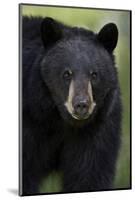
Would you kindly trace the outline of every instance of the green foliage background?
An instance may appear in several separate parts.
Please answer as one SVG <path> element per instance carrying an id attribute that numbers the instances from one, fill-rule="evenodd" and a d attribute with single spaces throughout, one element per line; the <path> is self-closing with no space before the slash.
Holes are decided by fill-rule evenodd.
<path id="1" fill-rule="evenodd" d="M 119 38 L 118 45 L 114 53 L 116 57 L 116 63 L 118 70 L 120 85 L 121 89 L 123 109 L 122 132 L 122 143 L 117 164 L 117 170 L 114 184 L 114 188 L 130 188 L 130 12 L 128 11 L 101 10 L 95 9 L 66 8 L 58 7 L 40 6 L 36 6 L 24 5 L 21 8 L 22 15 L 35 16 L 48 16 L 63 22 L 68 25 L 85 27 L 90 29 L 96 32 L 98 32 L 103 25 L 107 23 L 113 22 L 117 24 L 119 31 Z M 43 192 L 57 192 L 61 191 L 62 186 L 61 177 L 63 175 L 54 172 L 49 175 L 47 179 L 41 184 L 40 191 Z"/>

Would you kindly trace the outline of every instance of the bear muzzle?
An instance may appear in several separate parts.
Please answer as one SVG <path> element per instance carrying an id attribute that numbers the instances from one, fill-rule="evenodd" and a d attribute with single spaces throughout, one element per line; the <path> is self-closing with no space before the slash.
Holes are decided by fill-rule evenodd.
<path id="1" fill-rule="evenodd" d="M 93 99 L 92 90 L 92 88 L 90 82 L 88 82 L 87 87 L 87 92 L 84 92 L 84 90 L 77 94 L 76 95 L 75 85 L 73 81 L 72 80 L 69 89 L 69 93 L 68 98 L 65 104 L 66 107 L 68 111 L 74 119 L 81 120 L 87 119 L 92 114 L 94 109 L 96 105 L 96 104 Z"/>

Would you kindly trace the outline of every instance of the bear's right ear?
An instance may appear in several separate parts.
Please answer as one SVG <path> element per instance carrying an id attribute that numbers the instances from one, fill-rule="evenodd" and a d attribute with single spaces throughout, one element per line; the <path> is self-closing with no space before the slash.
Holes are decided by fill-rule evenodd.
<path id="1" fill-rule="evenodd" d="M 60 25 L 60 23 L 59 23 L 53 19 L 48 17 L 44 18 L 44 19 L 41 24 L 41 35 L 43 43 L 45 47 L 49 46 L 53 44 L 57 41 L 62 37 L 62 29 Z"/>

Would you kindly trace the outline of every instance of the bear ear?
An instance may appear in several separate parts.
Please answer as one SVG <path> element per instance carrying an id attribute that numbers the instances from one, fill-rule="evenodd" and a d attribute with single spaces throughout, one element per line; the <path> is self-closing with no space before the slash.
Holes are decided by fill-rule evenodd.
<path id="1" fill-rule="evenodd" d="M 99 32 L 97 36 L 98 37 L 98 41 L 105 47 L 105 49 L 111 53 L 115 48 L 117 44 L 118 38 L 118 31 L 117 26 L 113 23 L 109 23 L 105 25 Z"/>
<path id="2" fill-rule="evenodd" d="M 44 18 L 41 24 L 41 36 L 43 43 L 45 47 L 49 46 L 53 44 L 57 41 L 62 37 L 62 29 L 60 23 L 59 23 L 53 19 L 48 17 L 47 17 L 45 18 Z"/>

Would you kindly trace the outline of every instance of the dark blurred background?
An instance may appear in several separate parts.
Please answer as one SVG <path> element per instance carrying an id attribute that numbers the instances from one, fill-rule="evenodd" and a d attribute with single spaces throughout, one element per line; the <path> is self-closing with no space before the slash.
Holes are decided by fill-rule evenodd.
<path id="1" fill-rule="evenodd" d="M 88 28 L 97 33 L 104 24 L 112 22 L 117 24 L 119 31 L 119 36 L 118 45 L 114 53 L 116 57 L 116 66 L 118 69 L 119 78 L 121 90 L 122 98 L 123 109 L 122 130 L 122 143 L 117 164 L 117 168 L 115 180 L 114 184 L 114 188 L 130 188 L 130 12 L 128 11 L 105 10 L 95 9 L 66 8 L 60 7 L 38 6 L 22 5 L 21 7 L 22 15 L 33 16 L 48 16 L 63 22 L 68 25 L 84 27 Z M 43 192 L 60 192 L 62 184 L 61 179 L 61 174 L 56 174 L 58 173 L 54 172 L 49 175 L 47 179 L 41 184 L 40 191 Z"/>

